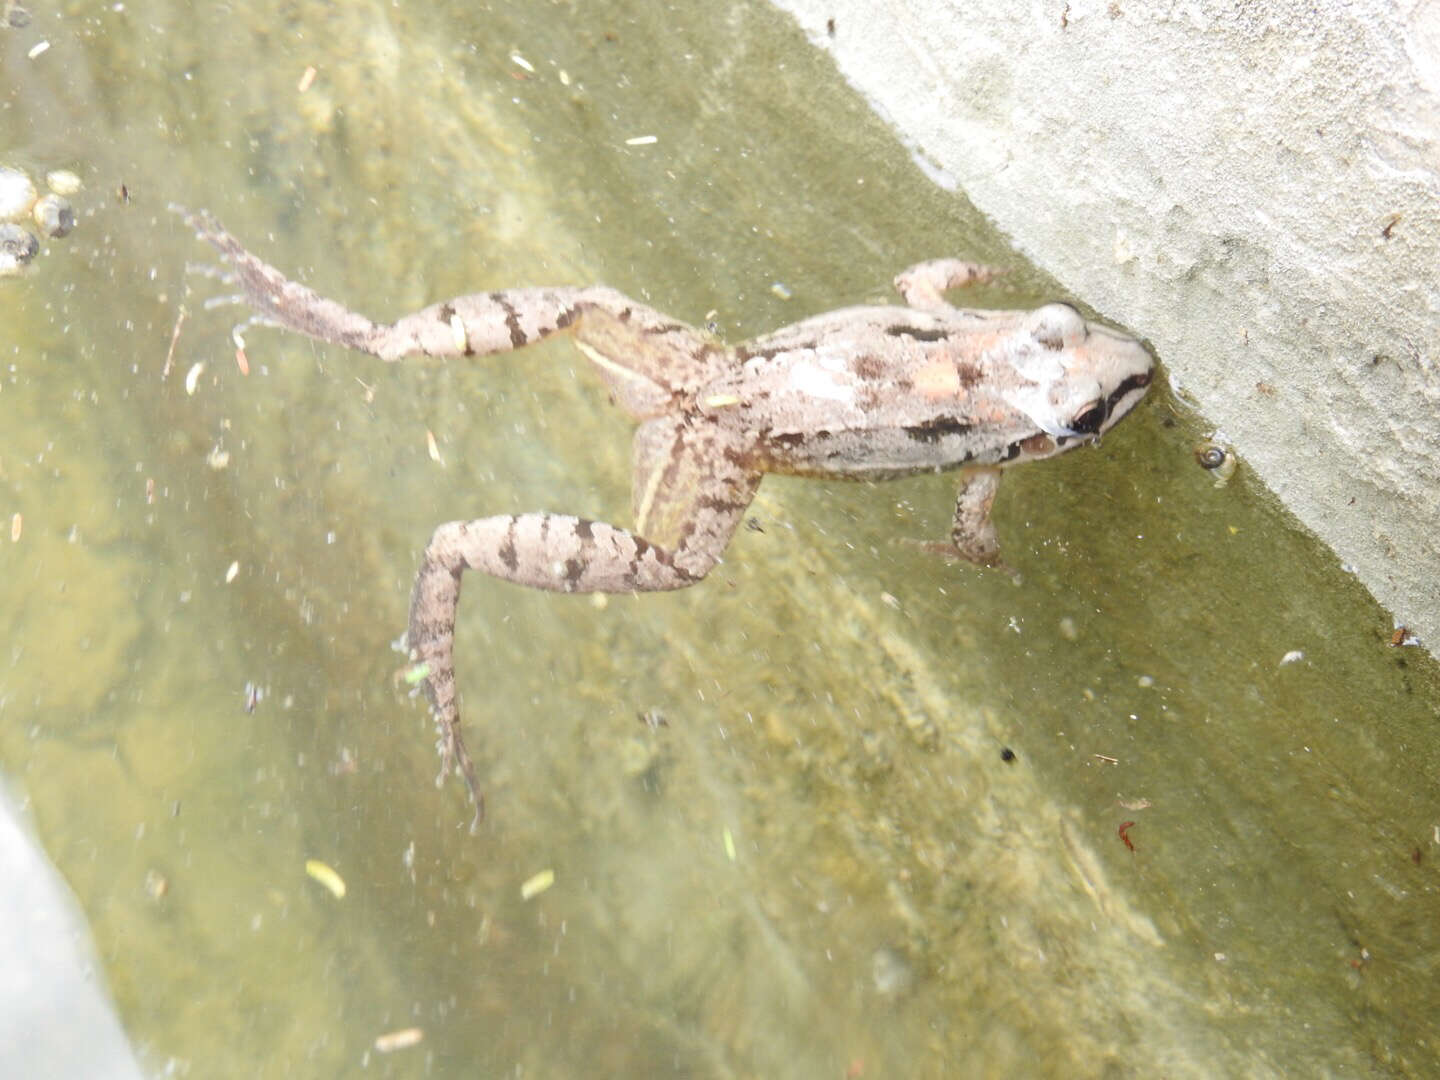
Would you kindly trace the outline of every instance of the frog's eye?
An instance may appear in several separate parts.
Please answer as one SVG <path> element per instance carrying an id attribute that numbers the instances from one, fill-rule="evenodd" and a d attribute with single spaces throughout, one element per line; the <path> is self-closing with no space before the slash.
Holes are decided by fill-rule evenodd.
<path id="1" fill-rule="evenodd" d="M 1085 320 L 1076 309 L 1067 304 L 1057 302 L 1046 305 L 1031 313 L 1030 330 L 1033 340 L 1047 350 L 1056 351 L 1083 340 L 1086 332 Z"/>
<path id="2" fill-rule="evenodd" d="M 1069 425 L 1072 431 L 1078 434 L 1094 434 L 1098 433 L 1106 418 L 1105 402 L 1097 400 L 1090 403 L 1081 409 Z"/>

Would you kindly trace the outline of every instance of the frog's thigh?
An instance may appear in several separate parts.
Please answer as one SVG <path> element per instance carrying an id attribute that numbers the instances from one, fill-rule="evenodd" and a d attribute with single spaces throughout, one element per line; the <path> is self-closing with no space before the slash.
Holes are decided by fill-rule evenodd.
<path id="1" fill-rule="evenodd" d="M 1001 470 L 997 468 L 978 468 L 964 473 L 956 501 L 951 537 L 956 554 L 969 561 L 981 565 L 996 565 L 1000 562 L 998 539 L 990 515 L 1000 479 Z"/>
<path id="2" fill-rule="evenodd" d="M 667 409 L 677 387 L 703 384 L 713 377 L 717 351 L 697 330 L 636 304 L 618 311 L 591 305 L 585 306 L 571 327 L 577 347 L 593 364 L 619 404 L 635 417 L 653 416 Z"/>
<path id="3" fill-rule="evenodd" d="M 642 424 L 636 431 L 633 446 L 632 506 L 637 531 L 653 542 L 676 552 L 678 564 L 708 570 L 723 552 L 755 494 L 762 474 L 748 464 L 750 443 L 721 424 L 715 416 L 659 417 Z"/>

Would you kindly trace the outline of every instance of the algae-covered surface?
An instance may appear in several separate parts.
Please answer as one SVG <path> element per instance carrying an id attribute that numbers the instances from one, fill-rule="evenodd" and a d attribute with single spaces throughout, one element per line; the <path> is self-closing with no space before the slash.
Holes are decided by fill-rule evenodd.
<path id="1" fill-rule="evenodd" d="M 1013 269 L 969 302 L 1027 307 L 1064 292 L 1022 264 L 956 194 L 939 190 L 783 18 L 751 4 L 296 5 L 198 8 L 143 2 L 51 5 L 0 37 L 0 164 L 81 172 L 78 228 L 0 290 L 0 525 L 0 597 L 11 623 L 0 671 L 0 765 L 26 796 L 38 834 L 85 909 L 122 1019 L 150 1072 L 182 1075 L 1029 1076 L 1430 1075 L 1440 1054 L 1440 809 L 1434 797 L 1440 679 L 1421 649 L 1389 646 L 1394 628 L 1334 558 L 1295 528 L 1243 468 L 1222 488 L 1191 457 L 1204 422 L 1161 388 L 1096 449 L 1014 471 L 996 504 L 1001 541 L 1021 580 L 942 562 L 911 541 L 944 535 L 954 479 L 943 475 L 873 486 L 768 479 L 723 565 L 692 591 L 595 602 L 467 577 L 457 652 L 467 725 L 490 808 L 474 838 L 459 785 L 436 791 L 433 734 L 394 653 L 420 548 L 439 521 L 545 508 L 628 524 L 628 428 L 566 342 L 480 364 L 393 366 L 257 328 L 246 335 L 247 376 L 236 366 L 226 285 L 192 268 L 210 258 L 165 205 L 206 206 L 264 257 L 355 308 L 385 319 L 457 293 L 514 285 L 602 281 L 735 340 L 837 305 L 886 299 L 891 274 L 919 258 L 956 253 Z M 305 872 L 310 859 L 339 873 L 343 898 Z M 521 886 L 547 870 L 554 884 L 525 899 Z"/>

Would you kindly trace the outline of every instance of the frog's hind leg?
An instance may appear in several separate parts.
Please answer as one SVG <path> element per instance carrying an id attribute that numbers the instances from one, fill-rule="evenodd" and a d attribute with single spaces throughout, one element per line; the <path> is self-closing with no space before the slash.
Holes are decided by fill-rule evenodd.
<path id="1" fill-rule="evenodd" d="M 642 425 L 636 440 L 636 504 L 643 509 L 636 532 L 569 515 L 540 512 L 445 523 L 436 529 L 426 549 L 412 594 L 407 638 L 415 681 L 423 681 L 441 734 L 442 779 L 457 765 L 476 803 L 476 824 L 484 806 L 463 739 L 456 691 L 453 650 L 456 616 L 464 570 L 477 570 L 516 584 L 570 593 L 617 593 L 674 590 L 696 584 L 714 567 L 753 497 L 762 475 L 748 463 L 747 448 L 710 417 L 661 418 Z"/>
<path id="2" fill-rule="evenodd" d="M 395 361 L 408 356 L 482 357 L 519 349 L 558 333 L 572 333 L 582 350 L 596 365 L 623 407 L 641 418 L 663 411 L 679 395 L 704 383 L 727 360 L 723 349 L 692 328 L 604 286 L 508 289 L 462 296 L 426 307 L 387 325 L 379 324 L 287 278 L 282 272 L 251 253 L 210 214 L 174 208 L 202 239 L 213 245 L 231 269 L 228 273 L 256 314 L 249 325 L 275 326 Z"/>

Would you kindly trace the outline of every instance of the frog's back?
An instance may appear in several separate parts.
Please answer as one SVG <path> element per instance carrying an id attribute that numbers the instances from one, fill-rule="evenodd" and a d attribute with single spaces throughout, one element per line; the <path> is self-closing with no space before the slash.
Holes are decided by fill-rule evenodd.
<path id="1" fill-rule="evenodd" d="M 1016 313 L 961 310 L 928 311 L 892 306 L 843 309 L 797 323 L 737 348 L 736 394 L 745 410 L 748 425 L 760 434 L 760 451 L 766 468 L 779 472 L 876 478 L 1001 461 L 1008 445 L 995 439 L 995 421 L 1004 408 L 990 392 L 996 381 L 994 346 L 1012 326 Z"/>

